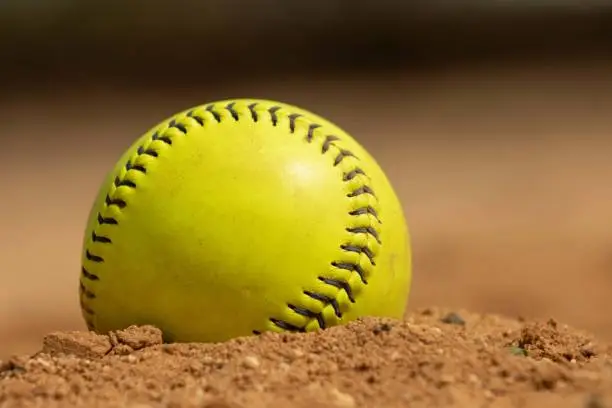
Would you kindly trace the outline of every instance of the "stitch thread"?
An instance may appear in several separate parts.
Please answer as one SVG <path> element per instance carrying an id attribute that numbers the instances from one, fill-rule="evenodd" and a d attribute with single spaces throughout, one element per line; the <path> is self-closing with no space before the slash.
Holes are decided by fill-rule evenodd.
<path id="1" fill-rule="evenodd" d="M 117 219 L 107 214 L 106 210 L 112 207 L 122 210 L 130 204 L 120 193 L 126 189 L 138 189 L 137 183 L 130 177 L 138 173 L 147 174 L 147 169 L 140 159 L 144 156 L 155 158 L 159 157 L 161 144 L 172 147 L 173 138 L 187 136 L 190 127 L 204 127 L 207 119 L 201 113 L 208 113 L 212 119 L 219 123 L 224 119 L 218 109 L 225 109 L 234 121 L 240 121 L 249 116 L 253 122 L 258 122 L 261 118 L 257 108 L 265 104 L 260 102 L 252 102 L 246 106 L 246 111 L 242 112 L 236 108 L 236 101 L 232 101 L 221 107 L 217 103 L 194 108 L 181 117 L 177 115 L 160 128 L 154 131 L 151 137 L 142 143 L 115 178 L 103 203 L 103 207 L 97 214 L 97 226 L 92 233 L 91 242 L 85 249 L 84 257 L 79 288 L 81 305 L 87 325 L 90 330 L 94 329 L 93 317 L 96 313 L 86 301 L 96 299 L 95 293 L 86 283 L 99 281 L 100 277 L 88 269 L 86 263 L 100 264 L 105 262 L 104 258 L 96 253 L 95 248 L 99 245 L 111 245 L 113 240 L 98 229 L 102 226 L 118 227 L 119 223 Z M 376 264 L 377 248 L 381 243 L 379 230 L 374 226 L 382 224 L 376 209 L 378 198 L 369 183 L 369 179 L 365 171 L 355 164 L 343 173 L 342 181 L 351 184 L 352 188 L 346 196 L 359 204 L 348 212 L 348 216 L 355 217 L 356 223 L 344 229 L 356 240 L 342 243 L 339 248 L 345 253 L 357 255 L 359 260 L 351 261 L 338 259 L 330 262 L 330 267 L 350 273 L 350 276 L 357 276 L 363 285 L 368 285 L 368 278 Z M 324 330 L 328 325 L 323 312 L 328 306 L 339 320 L 344 316 L 337 298 L 310 290 L 304 290 L 303 295 L 324 305 L 319 312 L 302 305 L 296 304 L 287 304 L 287 308 L 293 313 L 306 318 L 309 322 L 316 321 L 318 326 Z M 340 165 L 347 159 L 360 160 L 351 151 L 340 147 L 341 138 L 332 134 L 322 135 L 321 154 L 327 154 L 335 147 L 334 167 Z M 317 280 L 336 289 L 338 294 L 344 292 L 350 303 L 355 303 L 355 289 L 347 279 L 342 279 L 319 274 Z M 292 332 L 305 332 L 307 325 L 299 326 L 275 317 L 270 317 L 269 321 L 282 330 Z M 316 138 L 316 133 L 325 127 L 319 123 L 309 122 L 304 139 L 310 145 Z M 283 107 L 274 105 L 265 109 L 273 126 L 278 126 Z M 288 127 L 291 134 L 295 134 L 298 120 L 306 120 L 302 114 L 289 112 L 284 115 L 288 120 Z M 257 330 L 253 330 L 253 334 L 262 334 Z M 364 196 L 369 198 L 366 203 Z"/>

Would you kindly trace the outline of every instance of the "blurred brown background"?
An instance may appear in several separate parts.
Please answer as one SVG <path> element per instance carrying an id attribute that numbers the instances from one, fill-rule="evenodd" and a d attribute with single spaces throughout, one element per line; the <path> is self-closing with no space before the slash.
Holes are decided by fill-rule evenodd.
<path id="1" fill-rule="evenodd" d="M 314 110 L 338 123 L 368 147 L 387 171 L 404 204 L 413 239 L 414 281 L 409 308 L 436 305 L 535 317 L 552 317 L 612 339 L 612 160 L 612 63 L 611 52 L 612 11 L 606 3 L 581 1 L 532 2 L 448 1 L 233 0 L 199 2 L 183 0 L 171 2 L 53 2 L 5 1 L 0 4 L 0 136 L 0 357 L 37 350 L 42 335 L 52 330 L 83 329 L 77 296 L 81 242 L 86 216 L 103 175 L 131 142 L 159 120 L 190 106 L 228 97 L 258 97 L 282 100 Z"/>

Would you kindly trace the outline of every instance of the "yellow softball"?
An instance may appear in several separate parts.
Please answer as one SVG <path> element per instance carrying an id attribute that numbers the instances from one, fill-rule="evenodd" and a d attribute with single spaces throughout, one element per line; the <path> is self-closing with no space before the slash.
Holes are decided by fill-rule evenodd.
<path id="1" fill-rule="evenodd" d="M 411 261 L 410 240 L 402 207 L 386 175 L 364 147 L 336 125 L 312 112 L 287 104 L 268 100 L 237 99 L 213 102 L 181 112 L 161 122 L 135 141 L 107 176 L 91 209 L 84 237 L 79 291 L 82 313 L 89 329 L 102 333 L 134 325 L 153 324 L 161 329 L 167 342 L 211 342 L 270 331 L 308 332 L 341 324 L 363 316 L 403 317 L 411 284 Z"/>

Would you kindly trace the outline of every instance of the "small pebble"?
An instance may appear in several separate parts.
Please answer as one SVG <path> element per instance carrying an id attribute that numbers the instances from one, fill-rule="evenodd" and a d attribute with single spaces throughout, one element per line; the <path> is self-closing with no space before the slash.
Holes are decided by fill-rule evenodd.
<path id="1" fill-rule="evenodd" d="M 444 323 L 448 324 L 461 325 L 465 325 L 465 320 L 459 315 L 457 313 L 451 312 L 439 320 Z"/>
<path id="2" fill-rule="evenodd" d="M 350 408 L 355 407 L 356 404 L 354 398 L 349 394 L 342 392 L 335 388 L 330 389 L 330 394 L 333 404 L 338 407 L 346 408 Z"/>
<path id="3" fill-rule="evenodd" d="M 258 358 L 254 356 L 246 356 L 243 360 L 243 365 L 247 368 L 255 369 L 256 368 L 260 366 L 260 362 Z"/>

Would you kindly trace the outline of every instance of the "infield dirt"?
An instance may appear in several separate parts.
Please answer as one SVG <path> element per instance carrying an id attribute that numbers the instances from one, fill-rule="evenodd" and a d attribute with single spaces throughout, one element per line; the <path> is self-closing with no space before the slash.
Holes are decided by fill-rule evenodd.
<path id="1" fill-rule="evenodd" d="M 56 332 L 45 336 L 41 351 L 30 358 L 11 358 L 0 367 L 0 406 L 47 407 L 80 407 L 115 406 L 139 408 L 154 407 L 326 407 L 506 407 L 519 406 L 539 408 L 545 406 L 586 408 L 607 407 L 612 401 L 612 347 L 595 342 L 591 336 L 554 321 L 516 321 L 495 316 L 425 309 L 414 312 L 403 321 L 371 318 L 312 334 L 268 334 L 258 337 L 241 338 L 218 344 L 162 344 L 160 331 L 152 327 L 133 327 L 105 336 L 82 332 Z"/>

